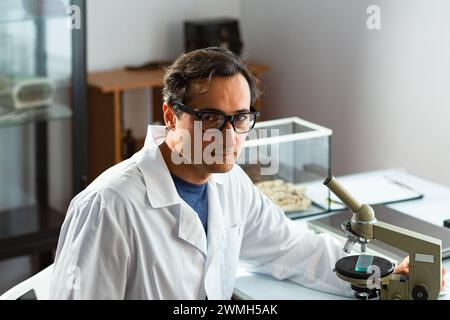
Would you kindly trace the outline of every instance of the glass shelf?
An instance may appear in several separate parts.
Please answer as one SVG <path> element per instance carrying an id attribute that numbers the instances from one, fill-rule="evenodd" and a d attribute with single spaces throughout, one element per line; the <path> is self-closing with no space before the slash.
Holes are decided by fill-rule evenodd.
<path id="1" fill-rule="evenodd" d="M 25 14 L 27 15 L 17 16 L 0 16 L 0 24 L 7 23 L 12 23 L 30 21 L 44 20 L 55 19 L 68 19 L 69 17 L 67 14 L 63 15 L 55 15 L 36 16 Z"/>
<path id="2" fill-rule="evenodd" d="M 37 122 L 55 120 L 59 120 L 69 118 L 72 116 L 72 112 L 71 108 L 66 105 L 58 104 L 52 104 L 52 105 L 36 107 L 23 110 L 3 111 L 0 106 L 0 128 L 5 127 L 14 126 L 31 122 Z"/>
<path id="3" fill-rule="evenodd" d="M 0 24 L 5 23 L 17 22 L 35 20 L 44 19 L 42 20 L 60 18 L 69 18 L 69 15 L 66 11 L 67 6 L 69 5 L 69 1 L 65 0 L 48 0 L 44 1 L 32 0 L 0 0 Z M 41 9 L 37 9 L 38 3 L 42 3 L 45 6 Z"/>

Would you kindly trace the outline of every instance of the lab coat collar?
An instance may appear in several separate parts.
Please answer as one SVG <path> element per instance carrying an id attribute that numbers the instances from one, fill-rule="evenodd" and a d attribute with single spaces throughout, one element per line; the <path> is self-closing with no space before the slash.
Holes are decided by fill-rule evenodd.
<path id="1" fill-rule="evenodd" d="M 147 196 L 152 207 L 157 208 L 167 207 L 180 203 L 181 199 L 178 194 L 167 166 L 159 149 L 159 144 L 163 142 L 165 137 L 165 128 L 161 126 L 149 126 L 143 149 L 138 153 L 136 161 L 139 168 L 142 172 L 146 187 L 147 192 Z"/>

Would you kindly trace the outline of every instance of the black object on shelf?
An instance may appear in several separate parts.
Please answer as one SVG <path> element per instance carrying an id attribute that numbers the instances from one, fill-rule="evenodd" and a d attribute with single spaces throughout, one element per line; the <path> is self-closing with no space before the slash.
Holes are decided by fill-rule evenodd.
<path id="1" fill-rule="evenodd" d="M 124 134 L 122 140 L 122 157 L 123 159 L 127 159 L 131 157 L 136 151 L 136 139 L 133 137 L 131 129 L 127 129 Z"/>
<path id="2" fill-rule="evenodd" d="M 450 219 L 446 219 L 448 220 L 444 220 L 444 227 L 450 228 Z"/>
<path id="3" fill-rule="evenodd" d="M 238 20 L 231 18 L 217 18 L 211 19 L 186 21 L 184 26 L 185 28 L 185 47 L 186 53 L 197 49 L 209 47 L 221 47 L 226 48 L 239 55 L 241 54 L 243 43 L 242 45 Z"/>

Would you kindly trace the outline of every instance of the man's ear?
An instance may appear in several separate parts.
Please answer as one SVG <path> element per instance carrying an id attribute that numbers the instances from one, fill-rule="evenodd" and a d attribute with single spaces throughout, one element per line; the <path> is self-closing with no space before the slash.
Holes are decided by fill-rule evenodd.
<path id="1" fill-rule="evenodd" d="M 176 119 L 176 115 L 172 108 L 168 103 L 164 102 L 162 106 L 163 112 L 164 121 L 166 126 L 169 130 L 173 130 L 175 129 Z"/>

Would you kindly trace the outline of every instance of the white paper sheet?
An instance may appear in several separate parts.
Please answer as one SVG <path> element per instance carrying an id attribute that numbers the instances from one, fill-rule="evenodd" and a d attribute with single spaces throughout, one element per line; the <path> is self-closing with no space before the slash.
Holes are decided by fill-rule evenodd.
<path id="1" fill-rule="evenodd" d="M 401 201 L 415 199 L 422 197 L 421 193 L 400 182 L 385 176 L 368 176 L 357 177 L 336 177 L 341 185 L 360 202 L 371 205 L 391 203 Z M 326 198 L 326 187 L 320 182 L 313 182 L 315 183 L 301 184 L 307 188 L 306 194 L 313 202 L 322 207 L 326 208 L 330 202 L 331 210 L 339 210 L 347 207 L 331 192 L 331 199 Z"/>

